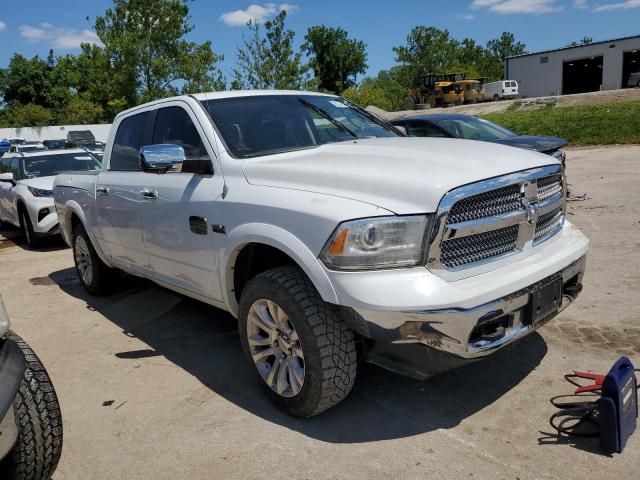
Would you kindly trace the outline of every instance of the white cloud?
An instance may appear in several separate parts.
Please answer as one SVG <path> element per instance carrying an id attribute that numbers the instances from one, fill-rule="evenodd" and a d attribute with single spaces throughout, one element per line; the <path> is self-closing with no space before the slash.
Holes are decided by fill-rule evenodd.
<path id="1" fill-rule="evenodd" d="M 220 16 L 219 20 L 224 22 L 228 26 L 244 26 L 250 21 L 256 21 L 261 23 L 284 10 L 291 14 L 299 8 L 295 5 L 284 3 L 282 4 L 268 3 L 263 5 L 253 4 L 249 5 L 245 10 L 237 10 L 225 13 Z"/>
<path id="2" fill-rule="evenodd" d="M 6 27 L 6 23 L 0 20 L 0 31 L 3 31 Z"/>
<path id="3" fill-rule="evenodd" d="M 574 0 L 573 5 L 575 7 L 581 9 L 588 9 L 587 0 Z"/>
<path id="4" fill-rule="evenodd" d="M 624 10 L 636 8 L 640 8 L 640 0 L 628 0 L 623 2 L 610 3 L 596 6 L 594 9 L 595 12 L 603 11 L 618 10 Z"/>
<path id="5" fill-rule="evenodd" d="M 523 13 L 536 14 L 555 12 L 561 10 L 564 6 L 558 6 L 555 0 L 473 0 L 470 8 L 479 9 L 487 9 L 492 12 L 500 14 L 519 14 Z"/>
<path id="6" fill-rule="evenodd" d="M 79 48 L 81 43 L 91 43 L 101 45 L 99 38 L 95 32 L 87 29 L 63 28 L 57 28 L 49 23 L 43 23 L 36 27 L 28 25 L 23 25 L 19 27 L 20 35 L 30 43 L 35 43 L 44 41 L 49 42 L 52 48 L 56 48 L 64 50 L 70 50 Z"/>

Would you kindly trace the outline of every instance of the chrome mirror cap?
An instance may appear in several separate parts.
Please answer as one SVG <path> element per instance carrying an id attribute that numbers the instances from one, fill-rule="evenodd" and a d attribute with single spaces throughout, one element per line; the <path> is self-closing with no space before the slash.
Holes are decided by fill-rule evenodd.
<path id="1" fill-rule="evenodd" d="M 183 163 L 186 159 L 184 150 L 181 146 L 173 144 L 156 144 L 141 147 L 139 153 L 141 168 L 144 171 L 163 173 L 170 171 L 176 172 L 180 171 Z"/>

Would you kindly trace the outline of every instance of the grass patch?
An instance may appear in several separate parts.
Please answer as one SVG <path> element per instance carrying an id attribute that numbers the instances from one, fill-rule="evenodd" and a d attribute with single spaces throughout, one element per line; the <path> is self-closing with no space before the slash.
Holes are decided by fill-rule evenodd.
<path id="1" fill-rule="evenodd" d="M 514 100 L 505 110 L 506 112 L 510 112 L 519 110 L 522 105 L 522 101 L 518 100 Z"/>
<path id="2" fill-rule="evenodd" d="M 590 145 L 640 143 L 640 101 L 635 101 L 572 107 L 553 107 L 534 110 L 510 110 L 482 115 L 486 119 L 523 135 L 549 135 L 565 138 L 573 145 Z"/>

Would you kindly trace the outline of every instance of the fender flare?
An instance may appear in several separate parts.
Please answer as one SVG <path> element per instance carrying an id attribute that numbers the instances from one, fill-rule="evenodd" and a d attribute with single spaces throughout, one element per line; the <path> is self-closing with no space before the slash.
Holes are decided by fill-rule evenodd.
<path id="1" fill-rule="evenodd" d="M 75 200 L 69 200 L 64 206 L 64 221 L 60 223 L 63 231 L 63 236 L 69 245 L 73 249 L 72 238 L 73 233 L 71 229 L 72 224 L 71 219 L 74 214 L 78 217 L 86 232 L 99 258 L 108 266 L 114 268 L 108 257 L 102 249 L 100 244 L 97 240 L 91 228 L 88 228 L 88 222 L 83 209 Z"/>
<path id="2" fill-rule="evenodd" d="M 230 231 L 226 236 L 225 247 L 221 253 L 221 263 L 222 269 L 221 273 L 222 287 L 225 302 L 233 315 L 237 317 L 238 305 L 233 289 L 234 285 L 234 267 L 237 256 L 244 246 L 251 243 L 258 243 L 267 245 L 281 250 L 294 260 L 297 265 L 302 269 L 311 281 L 325 302 L 338 304 L 339 300 L 336 292 L 325 270 L 316 256 L 299 238 L 280 227 L 271 224 L 251 223 L 239 226 Z"/>

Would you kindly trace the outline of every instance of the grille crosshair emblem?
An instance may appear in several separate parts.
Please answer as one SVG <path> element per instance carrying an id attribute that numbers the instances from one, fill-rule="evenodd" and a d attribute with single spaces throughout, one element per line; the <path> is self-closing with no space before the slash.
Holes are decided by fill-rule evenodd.
<path id="1" fill-rule="evenodd" d="M 522 196 L 521 203 L 526 213 L 526 220 L 528 225 L 533 226 L 536 222 L 538 218 L 538 204 L 534 202 L 530 202 L 528 198 Z"/>

